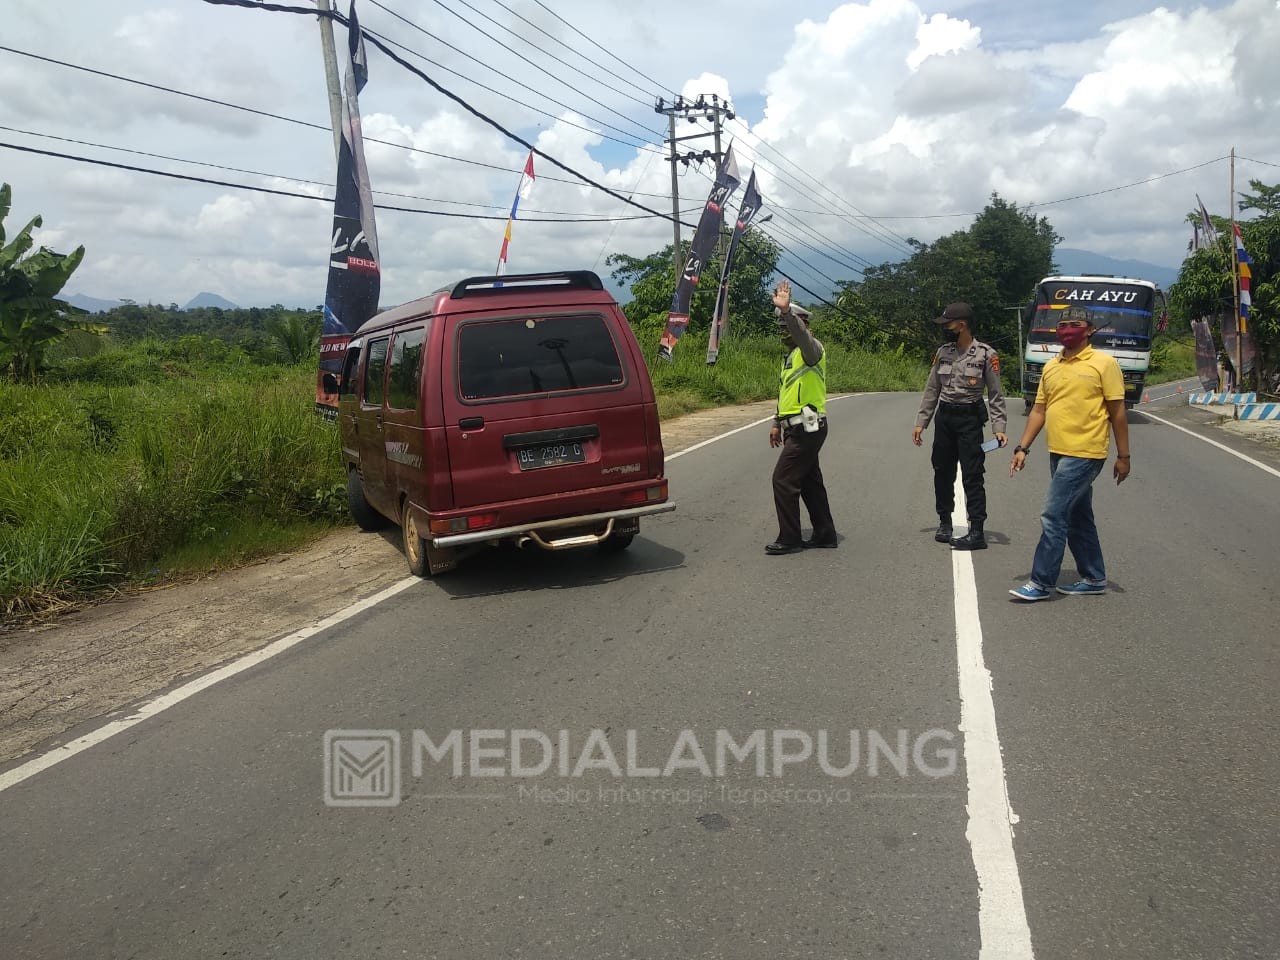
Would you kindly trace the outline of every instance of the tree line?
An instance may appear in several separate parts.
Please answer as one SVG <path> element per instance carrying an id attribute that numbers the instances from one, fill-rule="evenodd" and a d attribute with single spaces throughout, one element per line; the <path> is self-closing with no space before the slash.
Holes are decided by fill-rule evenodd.
<path id="1" fill-rule="evenodd" d="M 972 224 L 929 243 L 908 239 L 913 252 L 904 260 L 867 267 L 860 277 L 838 280 L 827 298 L 801 300 L 813 308 L 818 336 L 849 347 L 901 352 L 929 359 L 940 341 L 933 319 L 949 301 L 967 300 L 976 310 L 975 335 L 1010 356 L 1016 354 L 1021 316 L 1039 279 L 1055 272 L 1054 251 L 1061 239 L 1046 216 L 1037 216 L 994 193 Z M 303 362 L 315 358 L 321 324 L 320 307 L 301 311 L 282 307 L 229 309 L 125 304 L 91 318 L 58 295 L 84 258 L 83 246 L 66 255 L 42 247 L 34 252 L 31 231 L 42 223 L 37 216 L 6 244 L 3 223 L 11 202 L 10 186 L 0 186 L 0 371 L 12 378 L 35 380 L 58 354 L 91 352 L 109 342 L 200 337 L 232 344 L 256 362 Z M 1240 224 L 1253 264 L 1251 327 L 1264 376 L 1274 370 L 1280 357 L 1280 303 L 1276 300 L 1280 273 L 1280 188 L 1253 179 L 1238 208 L 1254 215 Z M 1193 317 L 1230 315 L 1234 302 L 1229 218 L 1213 217 L 1220 234 L 1216 245 L 1190 253 L 1169 293 L 1168 335 L 1186 335 Z M 757 228 L 746 229 L 729 286 L 731 336 L 772 335 L 776 329 L 769 295 L 779 272 L 780 246 Z M 675 287 L 671 244 L 644 257 L 613 253 L 606 261 L 614 279 L 630 291 L 623 309 L 647 347 L 658 339 Z M 711 321 L 720 271 L 718 255 L 711 258 L 690 303 L 690 332 L 706 331 Z"/>

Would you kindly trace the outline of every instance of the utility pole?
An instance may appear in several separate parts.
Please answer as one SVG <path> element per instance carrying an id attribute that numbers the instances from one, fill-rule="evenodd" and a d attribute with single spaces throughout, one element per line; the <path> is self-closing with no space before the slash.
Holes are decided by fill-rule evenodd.
<path id="1" fill-rule="evenodd" d="M 320 29 L 332 128 L 334 138 L 335 162 L 339 154 L 342 135 L 342 102 L 332 26 L 332 20 L 328 15 L 332 10 L 330 0 L 316 0 L 316 4 L 322 15 L 318 17 Z"/>
<path id="2" fill-rule="evenodd" d="M 734 120 L 735 114 L 727 102 L 720 101 L 717 93 L 709 97 L 700 94 L 695 100 L 686 100 L 682 95 L 669 105 L 663 98 L 658 98 L 654 112 L 667 115 L 669 122 L 669 136 L 670 154 L 666 159 L 672 166 L 672 196 L 675 244 L 672 252 L 677 281 L 684 268 L 680 237 L 678 184 L 676 162 L 686 164 L 713 158 L 718 174 L 723 160 L 721 149 L 722 120 Z M 676 136 L 676 118 L 678 114 L 691 123 L 699 114 L 713 123 L 713 132 Z M 709 137 L 714 137 L 714 150 L 692 151 L 682 155 L 677 152 L 677 143 Z M 723 233 L 718 238 L 718 249 L 722 258 Z"/>
<path id="3" fill-rule="evenodd" d="M 674 238 L 673 243 L 673 254 L 674 274 L 678 280 L 683 267 L 681 249 L 681 225 L 679 211 L 679 197 L 678 178 L 676 164 L 676 152 L 675 112 L 668 112 L 669 128 L 669 140 L 671 151 L 670 157 L 673 223 Z"/>

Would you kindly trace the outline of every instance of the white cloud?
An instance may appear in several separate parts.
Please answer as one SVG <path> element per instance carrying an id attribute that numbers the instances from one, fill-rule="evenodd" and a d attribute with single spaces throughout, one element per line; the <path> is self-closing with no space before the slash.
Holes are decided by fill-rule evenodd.
<path id="1" fill-rule="evenodd" d="M 575 74 L 567 87 L 552 83 L 472 28 L 423 15 L 420 22 L 463 52 L 453 52 L 372 8 L 361 8 L 364 24 L 502 92 L 490 94 L 436 66 L 413 61 L 437 80 L 574 169 L 656 210 L 669 211 L 670 173 L 655 96 L 715 94 L 731 100 L 745 123 L 730 124 L 744 172 L 757 161 L 779 235 L 828 238 L 844 261 L 900 257 L 902 241 L 882 231 L 929 240 L 969 222 L 956 214 L 980 210 L 993 190 L 1021 204 L 1093 193 L 1220 157 L 1234 144 L 1241 156 L 1280 160 L 1280 134 L 1272 121 L 1280 104 L 1280 24 L 1274 0 L 1174 0 L 1145 10 L 1142 0 L 1113 0 L 1114 22 L 1099 21 L 1091 4 L 1044 23 L 1010 0 L 824 2 L 741 0 L 729 22 L 723 10 L 661 0 L 639 7 L 568 1 L 521 12 L 596 62 L 587 71 L 614 90 Z M 5 44 L 316 125 L 319 129 L 0 53 L 0 93 L 11 127 L 317 181 L 313 186 L 14 134 L 0 140 L 121 163 L 320 196 L 332 195 L 333 151 L 314 19 L 171 0 L 153 0 L 129 11 L 88 0 L 14 0 Z M 316 303 L 323 298 L 330 204 L 269 196 L 4 151 L 6 179 L 15 185 L 13 223 L 40 211 L 58 244 L 85 244 L 89 254 L 70 287 L 91 295 L 182 303 L 204 288 L 240 303 Z M 428 153 L 368 143 L 373 184 L 384 204 L 492 216 L 487 220 L 379 212 L 385 304 L 406 300 L 467 275 L 492 271 L 525 150 L 371 50 L 371 80 L 361 98 L 366 135 Z M 1187 240 L 1181 219 L 1198 191 L 1217 213 L 1225 206 L 1226 168 L 1222 163 L 1147 185 L 1041 208 L 1070 245 L 1175 265 Z M 624 217 L 640 213 L 539 158 L 537 184 L 513 231 L 512 270 L 589 267 L 617 250 L 644 256 L 671 241 L 671 224 L 662 220 L 561 224 L 536 222 L 548 213 Z M 706 169 L 678 167 L 682 207 L 699 207 L 707 191 Z M 649 149 L 622 146 L 600 122 L 653 131 Z M 843 280 L 852 273 L 811 250 L 795 251 L 820 269 Z M 1273 170 L 1242 162 L 1237 179 L 1279 180 Z M 509 24 L 566 59 L 575 55 L 514 20 Z M 531 57 L 535 51 L 489 24 L 486 28 Z M 859 219 L 853 208 L 887 218 L 878 228 Z M 532 114 L 513 100 L 537 103 L 552 115 Z M 575 107 L 567 112 L 541 98 L 542 91 Z M 709 138 L 683 144 L 681 150 L 710 148 Z M 710 129 L 681 123 L 681 137 Z M 590 46 L 568 23 L 600 43 Z"/>

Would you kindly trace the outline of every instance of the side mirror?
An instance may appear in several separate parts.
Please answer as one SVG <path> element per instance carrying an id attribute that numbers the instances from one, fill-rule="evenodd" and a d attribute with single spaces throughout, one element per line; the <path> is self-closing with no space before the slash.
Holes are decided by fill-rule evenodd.
<path id="1" fill-rule="evenodd" d="M 334 374 L 326 372 L 322 378 L 322 385 L 325 393 L 331 395 L 339 393 L 339 383 L 337 378 Z"/>

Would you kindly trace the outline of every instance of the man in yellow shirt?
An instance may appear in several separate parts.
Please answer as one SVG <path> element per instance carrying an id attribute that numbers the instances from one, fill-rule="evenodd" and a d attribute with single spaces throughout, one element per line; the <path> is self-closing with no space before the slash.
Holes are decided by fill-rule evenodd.
<path id="1" fill-rule="evenodd" d="M 1086 308 L 1073 306 L 1064 311 L 1055 329 L 1063 351 L 1044 367 L 1037 395 L 1020 443 L 1015 448 L 1009 475 L 1022 471 L 1032 443 L 1047 424 L 1050 482 L 1041 517 L 1042 534 L 1035 552 L 1030 581 L 1010 591 L 1016 600 L 1030 602 L 1049 599 L 1051 589 L 1073 597 L 1105 594 L 1107 579 L 1092 506 L 1092 485 L 1108 458 L 1110 434 L 1115 434 L 1116 456 L 1113 475 L 1118 485 L 1128 477 L 1131 465 L 1122 373 L 1114 357 L 1095 351 L 1088 341 L 1097 328 Z M 1081 579 L 1068 586 L 1056 585 L 1066 548 L 1071 548 Z"/>

